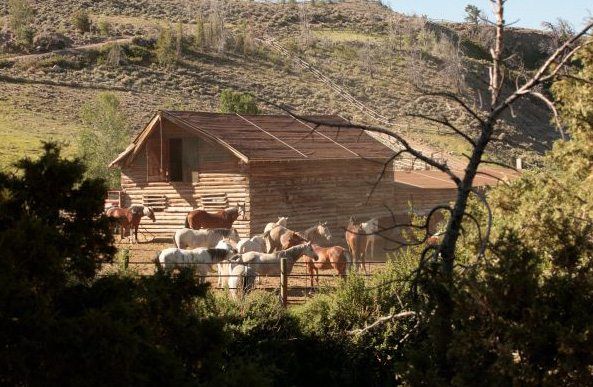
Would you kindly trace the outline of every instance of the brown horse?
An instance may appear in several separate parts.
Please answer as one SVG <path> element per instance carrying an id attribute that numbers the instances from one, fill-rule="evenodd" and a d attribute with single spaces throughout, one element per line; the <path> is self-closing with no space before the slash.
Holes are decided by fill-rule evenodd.
<path id="1" fill-rule="evenodd" d="M 189 212 L 186 217 L 185 224 L 185 228 L 198 229 L 208 229 L 217 228 L 230 229 L 239 216 L 241 214 L 245 213 L 244 207 L 237 206 L 221 210 L 215 213 L 210 213 L 203 210 L 194 210 Z"/>
<path id="2" fill-rule="evenodd" d="M 350 217 L 349 222 L 347 226 L 345 236 L 354 265 L 356 270 L 358 270 L 361 263 L 365 274 L 367 273 L 366 266 L 365 258 L 366 242 L 366 234 L 363 228 L 360 224 L 356 223 L 352 217 Z"/>
<path id="3" fill-rule="evenodd" d="M 107 217 L 114 219 L 115 221 L 113 232 L 115 232 L 115 226 L 119 225 L 121 240 L 126 236 L 130 235 L 130 230 L 134 229 L 134 239 L 138 242 L 137 234 L 140 221 L 143 216 L 146 216 L 154 222 L 156 221 L 153 209 L 142 205 L 133 205 L 128 208 L 119 208 L 117 207 L 108 209 L 106 213 Z"/>
<path id="4" fill-rule="evenodd" d="M 324 247 L 313 245 L 313 249 L 318 256 L 318 260 L 314 260 L 310 257 L 303 255 L 302 257 L 303 261 L 307 266 L 310 278 L 312 288 L 314 285 L 313 278 L 315 273 L 317 285 L 319 286 L 319 270 L 327 270 L 334 269 L 340 277 L 345 278 L 346 276 L 348 264 L 351 262 L 351 257 L 348 251 L 344 248 L 340 246 Z"/>

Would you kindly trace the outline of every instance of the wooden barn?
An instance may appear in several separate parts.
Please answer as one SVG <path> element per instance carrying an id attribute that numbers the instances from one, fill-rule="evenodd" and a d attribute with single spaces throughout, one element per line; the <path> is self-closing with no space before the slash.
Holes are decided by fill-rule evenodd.
<path id="1" fill-rule="evenodd" d="M 301 231 L 320 220 L 327 221 L 334 233 L 342 235 L 344 226 L 351 215 L 367 218 L 388 216 L 387 207 L 399 214 L 407 213 L 411 204 L 421 214 L 436 205 L 454 200 L 456 193 L 453 183 L 437 171 L 403 171 L 391 165 L 372 195 L 367 197 L 385 162 L 394 154 L 394 150 L 363 131 L 350 128 L 345 120 L 334 116 L 319 116 L 314 118 L 333 124 L 317 127 L 285 115 L 247 115 L 175 111 L 159 111 L 111 165 L 120 167 L 122 172 L 123 207 L 136 202 L 152 206 L 156 211 L 156 223 L 144 222 L 146 228 L 162 236 L 171 236 L 174 230 L 183 226 L 186 213 L 191 209 L 200 208 L 211 211 L 237 205 L 245 206 L 245 215 L 234 222 L 241 236 L 261 233 L 266 223 L 276 220 L 278 216 L 289 216 L 289 228 Z"/>

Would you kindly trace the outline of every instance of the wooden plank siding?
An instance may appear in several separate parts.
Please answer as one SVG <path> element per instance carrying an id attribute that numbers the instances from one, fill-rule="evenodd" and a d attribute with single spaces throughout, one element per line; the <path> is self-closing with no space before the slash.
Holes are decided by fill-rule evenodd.
<path id="1" fill-rule="evenodd" d="M 250 163 L 250 185 L 252 221 L 252 229 L 255 234 L 262 231 L 266 223 L 273 221 L 279 216 L 289 216 L 289 228 L 301 231 L 320 221 L 327 221 L 332 233 L 341 240 L 349 217 L 353 215 L 363 220 L 375 217 L 384 217 L 389 215 L 386 206 L 396 213 L 407 213 L 411 202 L 416 212 L 421 213 L 429 210 L 436 205 L 446 203 L 455 198 L 455 190 L 426 190 L 394 184 L 390 173 L 386 173 L 383 180 L 377 187 L 367 203 L 367 197 L 382 167 L 382 165 L 360 159 L 347 161 L 341 160 L 324 160 L 289 162 Z"/>
<path id="2" fill-rule="evenodd" d="M 246 215 L 235 222 L 235 226 L 242 237 L 250 235 L 250 225 L 249 221 L 250 211 L 249 179 L 237 159 L 227 157 L 229 151 L 201 141 L 196 151 L 200 157 L 200 164 L 196 171 L 189 174 L 191 181 L 148 181 L 146 152 L 142 150 L 132 162 L 122 168 L 121 185 L 124 192 L 124 206 L 143 202 L 143 197 L 149 195 L 161 195 L 165 197 L 167 205 L 164 211 L 155 212 L 156 222 L 154 223 L 147 219 L 142 219 L 141 226 L 160 237 L 172 237 L 175 230 L 184 226 L 185 216 L 190 209 L 203 208 L 202 199 L 207 196 L 211 196 L 218 193 L 225 196 L 229 206 L 241 205 L 245 204 Z M 186 133 L 177 131 L 168 131 L 163 136 L 164 140 L 171 138 L 188 138 Z"/>

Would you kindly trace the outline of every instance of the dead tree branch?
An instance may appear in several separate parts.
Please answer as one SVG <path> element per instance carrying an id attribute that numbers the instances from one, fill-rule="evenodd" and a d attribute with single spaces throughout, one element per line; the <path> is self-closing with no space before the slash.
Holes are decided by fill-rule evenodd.
<path id="1" fill-rule="evenodd" d="M 376 321 L 369 325 L 367 325 L 363 328 L 355 329 L 348 332 L 349 334 L 354 335 L 360 335 L 386 322 L 398 319 L 402 319 L 408 317 L 415 316 L 417 312 L 411 311 L 405 311 L 399 313 L 386 316 L 378 318 Z"/>

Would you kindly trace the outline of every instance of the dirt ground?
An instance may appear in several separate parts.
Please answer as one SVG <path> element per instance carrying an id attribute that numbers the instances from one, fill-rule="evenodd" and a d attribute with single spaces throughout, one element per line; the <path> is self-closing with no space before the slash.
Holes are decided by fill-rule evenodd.
<path id="1" fill-rule="evenodd" d="M 155 242 L 134 244 L 126 243 L 117 243 L 118 250 L 128 249 L 130 253 L 129 267 L 136 271 L 142 275 L 152 275 L 155 271 L 154 259 L 157 253 L 166 248 L 174 246 L 171 242 L 166 242 L 159 241 Z M 316 290 L 310 288 L 310 278 L 305 264 L 299 260 L 295 265 L 288 279 L 288 302 L 293 304 L 303 302 L 308 295 L 312 294 Z M 279 294 L 280 290 L 280 280 L 279 276 L 267 276 L 261 277 L 259 283 L 256 282 L 256 288 L 268 290 Z M 319 281 L 320 287 L 328 287 L 335 286 L 340 279 L 336 274 L 335 270 L 319 270 Z M 375 273 L 381 270 L 384 264 L 381 260 L 367 263 L 369 273 Z M 213 288 L 223 291 L 223 288 L 217 286 L 217 274 L 214 270 L 207 279 Z"/>

